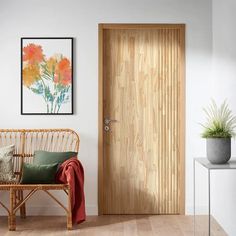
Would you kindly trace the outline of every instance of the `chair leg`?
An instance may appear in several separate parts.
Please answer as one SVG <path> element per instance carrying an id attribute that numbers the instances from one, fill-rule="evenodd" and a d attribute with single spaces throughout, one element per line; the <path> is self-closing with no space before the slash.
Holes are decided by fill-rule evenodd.
<path id="1" fill-rule="evenodd" d="M 13 190 L 13 209 L 16 205 L 17 201 L 16 197 L 17 199 L 16 193 L 17 192 Z"/>
<path id="2" fill-rule="evenodd" d="M 26 218 L 26 208 L 25 203 L 21 205 L 23 206 L 20 207 L 20 214 L 21 218 Z M 23 190 L 19 190 L 19 198 L 21 202 L 23 199 Z"/>
<path id="3" fill-rule="evenodd" d="M 10 231 L 15 231 L 16 229 L 16 219 L 14 211 L 13 213 L 15 201 L 15 190 L 11 188 L 10 191 L 10 210 L 8 218 L 8 227 Z"/>
<path id="4" fill-rule="evenodd" d="M 67 220 L 67 229 L 70 230 L 72 229 L 72 216 L 71 201 L 71 191 L 69 186 L 68 191 L 68 205 Z"/>

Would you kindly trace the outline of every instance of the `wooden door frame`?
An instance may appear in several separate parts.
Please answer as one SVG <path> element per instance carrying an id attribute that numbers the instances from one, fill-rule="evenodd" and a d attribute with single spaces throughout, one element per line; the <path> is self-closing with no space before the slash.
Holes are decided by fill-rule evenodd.
<path id="1" fill-rule="evenodd" d="M 102 23 L 98 25 L 98 37 L 99 41 L 98 46 L 98 58 L 99 62 L 98 67 L 99 76 L 98 91 L 98 153 L 98 211 L 99 215 L 103 214 L 103 153 L 104 155 L 103 146 L 103 84 L 103 31 L 107 29 L 178 29 L 181 31 L 180 38 L 181 51 L 182 51 L 180 60 L 181 60 L 180 76 L 183 80 L 180 89 L 180 103 L 179 101 L 181 118 L 180 121 L 180 145 L 179 149 L 180 155 L 180 178 L 179 183 L 180 193 L 179 197 L 180 205 L 180 214 L 183 215 L 185 214 L 185 24 L 118 24 L 114 23 L 110 24 L 104 24 Z"/>

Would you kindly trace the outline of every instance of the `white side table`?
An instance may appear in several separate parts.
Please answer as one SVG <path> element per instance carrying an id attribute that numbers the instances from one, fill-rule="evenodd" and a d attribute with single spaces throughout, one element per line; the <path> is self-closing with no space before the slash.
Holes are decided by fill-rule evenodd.
<path id="1" fill-rule="evenodd" d="M 196 162 L 197 162 L 201 165 L 207 169 L 208 173 L 208 235 L 210 236 L 211 234 L 211 171 L 214 170 L 236 170 L 236 160 L 231 160 L 226 164 L 212 164 L 206 159 L 208 158 L 195 158 L 194 161 L 194 174 L 193 182 L 194 180 L 194 236 L 195 234 L 195 225 L 196 207 L 195 191 L 196 179 L 195 172 L 196 166 Z"/>

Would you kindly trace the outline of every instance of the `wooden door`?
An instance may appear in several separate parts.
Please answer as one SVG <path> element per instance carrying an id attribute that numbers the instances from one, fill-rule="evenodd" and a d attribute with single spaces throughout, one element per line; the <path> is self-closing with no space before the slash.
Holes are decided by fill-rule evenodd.
<path id="1" fill-rule="evenodd" d="M 100 213 L 105 214 L 184 214 L 184 208 L 184 74 L 184 25 L 100 25 L 100 95 L 102 99 L 100 99 L 99 176 L 99 201 Z M 109 131 L 104 130 L 106 125 L 104 122 L 107 117 Z"/>

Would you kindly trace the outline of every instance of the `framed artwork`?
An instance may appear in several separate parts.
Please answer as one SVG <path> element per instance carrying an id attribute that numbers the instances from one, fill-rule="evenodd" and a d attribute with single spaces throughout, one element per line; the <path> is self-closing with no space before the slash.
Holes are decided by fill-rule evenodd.
<path id="1" fill-rule="evenodd" d="M 73 114 L 73 38 L 21 38 L 21 115 L 38 115 L 42 114 L 49 115 L 62 115 Z"/>

